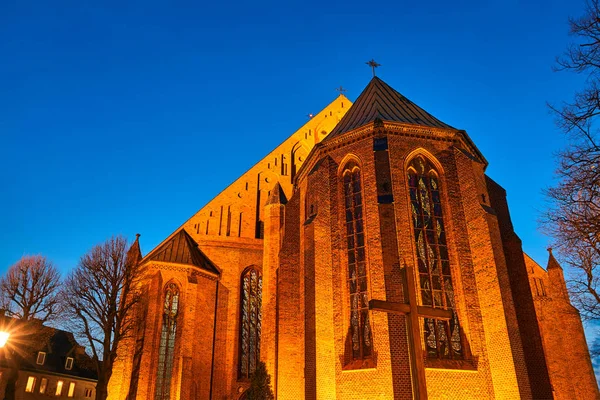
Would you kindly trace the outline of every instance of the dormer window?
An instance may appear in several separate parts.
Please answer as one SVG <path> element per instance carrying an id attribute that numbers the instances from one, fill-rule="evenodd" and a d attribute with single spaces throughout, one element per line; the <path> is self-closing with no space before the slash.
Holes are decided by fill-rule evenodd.
<path id="1" fill-rule="evenodd" d="M 38 352 L 36 363 L 38 365 L 44 365 L 46 356 L 46 354 L 47 353 L 39 351 L 41 352 Z"/>
<path id="2" fill-rule="evenodd" d="M 65 365 L 65 369 L 67 370 L 71 370 L 73 366 L 74 359 L 71 357 L 67 357 L 66 360 Z"/>

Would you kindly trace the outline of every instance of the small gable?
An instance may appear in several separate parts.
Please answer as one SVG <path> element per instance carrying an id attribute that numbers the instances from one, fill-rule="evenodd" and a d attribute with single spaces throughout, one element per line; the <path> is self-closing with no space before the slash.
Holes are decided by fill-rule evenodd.
<path id="1" fill-rule="evenodd" d="M 150 256 L 149 260 L 168 262 L 191 265 L 213 273 L 219 274 L 218 270 L 212 261 L 199 249 L 198 245 L 188 233 L 183 228 L 177 233 L 171 239 L 164 243 Z"/>

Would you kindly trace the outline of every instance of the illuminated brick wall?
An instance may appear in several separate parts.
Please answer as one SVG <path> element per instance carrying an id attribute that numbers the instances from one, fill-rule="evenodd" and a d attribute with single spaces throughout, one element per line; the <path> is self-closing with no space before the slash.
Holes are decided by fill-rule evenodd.
<path id="1" fill-rule="evenodd" d="M 579 313 L 571 304 L 567 294 L 562 271 L 550 268 L 546 271 L 526 254 L 524 256 L 542 337 L 545 357 L 547 361 L 551 384 L 556 400 L 579 399 L 596 399 L 600 398 Z"/>

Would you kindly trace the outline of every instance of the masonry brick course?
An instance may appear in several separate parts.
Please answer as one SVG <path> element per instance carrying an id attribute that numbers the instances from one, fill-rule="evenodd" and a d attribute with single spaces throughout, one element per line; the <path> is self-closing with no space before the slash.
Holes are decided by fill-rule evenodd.
<path id="1" fill-rule="evenodd" d="M 424 359 L 427 394 L 429 399 L 596 399 L 598 394 L 581 322 L 565 294 L 555 289 L 561 277 L 557 271 L 546 272 L 523 254 L 521 244 L 513 230 L 503 189 L 485 175 L 486 161 L 463 130 L 377 120 L 323 141 L 351 106 L 349 99 L 339 97 L 182 225 L 167 240 L 184 228 L 218 270 L 217 274 L 196 266 L 151 260 L 152 251 L 141 261 L 147 266 L 145 321 L 141 334 L 122 345 L 109 392 L 111 399 L 126 399 L 133 373 L 138 375 L 137 399 L 153 399 L 165 283 L 175 281 L 182 290 L 170 399 L 239 399 L 250 383 L 239 376 L 241 275 L 250 266 L 263 273 L 261 358 L 266 364 L 278 400 L 331 400 L 412 399 L 414 394 L 406 315 L 369 311 L 373 355 L 364 359 L 352 358 L 345 209 L 341 174 L 346 163 L 355 162 L 361 170 L 368 290 L 369 299 L 405 303 L 408 299 L 403 286 L 403 270 L 408 264 L 415 269 L 417 262 L 406 168 L 409 161 L 418 154 L 432 161 L 439 176 L 448 251 L 465 356 L 463 360 Z M 549 292 L 543 299 L 531 291 L 536 278 L 545 281 Z M 144 343 L 139 372 L 134 366 L 135 343 Z M 567 365 L 579 365 L 581 385 L 575 386 Z M 552 309 L 569 314 L 561 319 L 548 310 L 551 302 Z M 416 341 L 425 348 L 423 334 Z M 569 356 L 558 350 L 567 346 Z M 570 344 L 557 336 L 570 337 Z"/>

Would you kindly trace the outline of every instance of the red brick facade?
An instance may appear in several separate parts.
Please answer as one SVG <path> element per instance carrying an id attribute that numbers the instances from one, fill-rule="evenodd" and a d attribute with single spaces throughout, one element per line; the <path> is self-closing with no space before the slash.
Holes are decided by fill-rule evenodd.
<path id="1" fill-rule="evenodd" d="M 403 276 L 406 267 L 421 268 L 407 169 L 414 157 L 422 157 L 433 165 L 439 192 L 444 233 L 426 232 L 443 238 L 454 292 L 454 308 L 460 324 L 460 357 L 424 357 L 424 375 L 428 399 L 597 399 L 598 393 L 579 317 L 565 295 L 551 294 L 556 308 L 570 314 L 559 330 L 549 325 L 560 321 L 531 290 L 532 268 L 513 230 L 503 189 L 484 174 L 487 163 L 465 132 L 453 128 L 432 117 L 375 77 L 354 105 L 341 95 L 273 152 L 224 191 L 143 259 L 148 271 L 147 301 L 141 311 L 146 322 L 137 337 L 120 348 L 118 366 L 110 385 L 110 398 L 125 399 L 131 392 L 131 382 L 136 382 L 135 399 L 155 399 L 156 383 L 163 326 L 164 286 L 174 281 L 181 291 L 169 386 L 171 399 L 239 399 L 250 382 L 240 375 L 241 343 L 247 337 L 241 301 L 243 271 L 252 266 L 262 273 L 262 289 L 260 358 L 266 363 L 277 399 L 411 399 L 416 392 L 411 342 L 419 343 L 421 351 L 430 345 L 424 334 L 424 318 L 420 318 L 419 337 L 410 339 L 407 315 L 370 310 L 361 324 L 361 337 L 357 339 L 353 310 L 357 281 L 352 268 L 364 258 L 366 278 L 359 285 L 368 298 L 355 301 L 379 300 L 406 304 L 408 296 Z M 343 172 L 349 164 L 360 173 L 360 195 L 352 211 L 360 214 L 361 233 L 358 244 L 347 237 L 348 199 L 344 197 Z M 569 387 L 568 364 L 580 364 L 581 386 Z M 570 338 L 570 356 L 560 357 L 556 350 L 559 335 Z M 558 290 L 556 272 L 549 272 L 545 283 L 549 291 Z M 358 340 L 369 350 L 356 357 Z M 360 245 L 359 254 L 347 251 Z M 423 286 L 413 288 L 420 297 Z"/>

